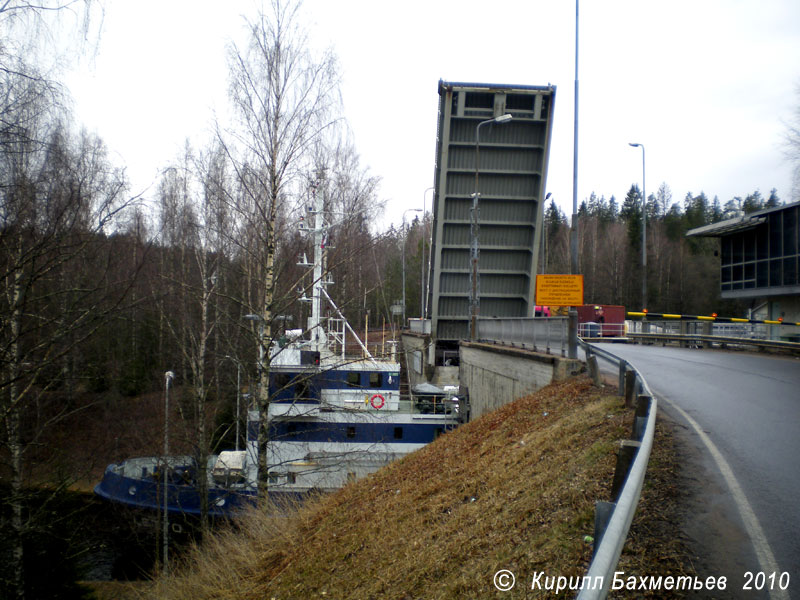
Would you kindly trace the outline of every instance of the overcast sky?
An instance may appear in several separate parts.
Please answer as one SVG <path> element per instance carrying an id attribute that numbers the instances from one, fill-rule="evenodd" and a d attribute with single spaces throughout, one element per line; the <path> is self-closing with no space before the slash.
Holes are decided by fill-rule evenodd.
<path id="1" fill-rule="evenodd" d="M 646 187 L 649 195 L 665 182 L 678 203 L 689 192 L 718 196 L 721 202 L 759 190 L 766 197 L 774 186 L 783 201 L 791 201 L 791 167 L 781 150 L 786 128 L 800 101 L 800 1 L 791 0 L 584 0 L 580 7 L 579 203 L 592 192 L 621 201 L 632 183 L 642 184 L 642 152 L 628 143 L 641 142 L 646 148 Z M 304 0 L 304 13 L 315 44 L 332 47 L 339 57 L 345 114 L 363 166 L 382 179 L 380 195 L 389 202 L 384 226 L 399 224 L 404 209 L 422 207 L 425 191 L 433 182 L 439 80 L 557 86 L 554 132 L 547 189 L 565 213 L 572 213 L 572 181 L 575 45 L 575 2 L 571 0 L 487 2 L 432 0 L 392 3 L 375 0 Z M 158 171 L 179 156 L 185 138 L 204 142 L 215 110 L 225 111 L 227 79 L 225 44 L 242 36 L 243 14 L 254 14 L 254 2 L 190 0 L 108 0 L 103 35 L 96 58 L 66 80 L 74 98 L 78 120 L 105 140 L 114 158 L 127 167 L 136 192 L 154 184 Z M 430 192 L 424 199 L 430 211 Z"/>

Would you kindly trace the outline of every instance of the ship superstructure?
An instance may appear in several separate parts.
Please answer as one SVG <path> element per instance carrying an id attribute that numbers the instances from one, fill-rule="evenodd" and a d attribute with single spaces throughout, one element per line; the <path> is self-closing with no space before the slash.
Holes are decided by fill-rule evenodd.
<path id="1" fill-rule="evenodd" d="M 303 256 L 300 264 L 309 268 L 313 278 L 309 296 L 300 299 L 311 303 L 311 312 L 306 329 L 288 330 L 270 345 L 268 366 L 269 391 L 267 458 L 268 493 L 272 499 L 288 496 L 302 498 L 313 492 L 330 492 L 420 448 L 458 424 L 458 399 L 453 392 L 400 396 L 400 368 L 394 343 L 383 344 L 384 350 L 376 357 L 351 327 L 325 288 L 332 283 L 325 266 L 329 225 L 325 218 L 323 195 L 315 193 L 302 229 L 313 242 L 313 262 Z M 201 505 L 195 474 L 197 470 L 192 456 L 135 458 L 109 466 L 94 492 L 110 500 L 144 508 L 163 508 L 175 512 L 199 514 Z M 248 411 L 247 442 L 245 450 L 223 452 L 209 458 L 208 473 L 209 515 L 229 515 L 255 499 L 259 476 L 259 411 L 253 407 Z M 360 349 L 356 355 L 347 352 L 352 346 Z"/>

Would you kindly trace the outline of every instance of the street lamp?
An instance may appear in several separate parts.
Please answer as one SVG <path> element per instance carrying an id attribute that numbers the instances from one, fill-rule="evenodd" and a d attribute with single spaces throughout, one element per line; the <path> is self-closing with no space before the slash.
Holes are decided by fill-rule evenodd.
<path id="1" fill-rule="evenodd" d="M 415 208 L 404 210 L 402 217 L 403 244 L 402 249 L 402 315 L 403 319 L 401 329 L 406 327 L 406 289 L 405 266 L 405 249 L 407 234 L 406 236 L 405 215 L 409 212 L 422 212 L 424 209 Z M 424 248 L 424 239 L 423 241 L 423 250 Z"/>
<path id="2" fill-rule="evenodd" d="M 420 318 L 426 319 L 427 287 L 427 279 L 425 275 L 425 268 L 426 264 L 425 257 L 425 223 L 426 195 L 428 191 L 434 191 L 434 186 L 426 189 L 423 195 L 423 228 L 422 251 L 421 274 L 420 311 Z"/>
<path id="3" fill-rule="evenodd" d="M 578 244 L 578 204 L 577 200 L 578 192 L 578 157 L 579 125 L 579 0 L 575 1 L 575 54 L 574 87 L 573 153 L 572 209 L 572 213 L 570 233 L 571 271 L 573 275 L 579 275 Z M 569 307 L 568 314 L 568 359 L 577 359 L 578 337 L 578 316 L 577 307 Z"/>
<path id="4" fill-rule="evenodd" d="M 541 229 L 541 247 L 540 249 L 542 254 L 541 265 L 541 273 L 544 274 L 547 270 L 547 260 L 546 256 L 547 252 L 547 237 L 548 233 L 546 219 L 543 218 L 540 225 Z M 544 217 L 547 211 L 546 203 L 553 193 L 549 192 L 545 196 L 545 206 L 542 213 Z"/>
<path id="5" fill-rule="evenodd" d="M 647 309 L 647 263 L 646 240 L 646 203 L 645 180 L 645 148 L 643 144 L 639 143 L 628 143 L 633 147 L 640 147 L 642 150 L 642 310 Z"/>
<path id="6" fill-rule="evenodd" d="M 511 114 L 507 113 L 497 117 L 480 122 L 476 127 L 476 155 L 475 188 L 472 205 L 470 210 L 471 222 L 470 250 L 471 262 L 471 272 L 470 276 L 471 284 L 470 309 L 470 340 L 474 340 L 476 336 L 476 324 L 479 302 L 478 260 L 479 252 L 479 201 L 480 197 L 479 184 L 480 157 L 479 152 L 480 143 L 479 134 L 481 126 L 494 123 L 505 123 L 513 119 Z"/>
<path id="7" fill-rule="evenodd" d="M 164 461 L 163 484 L 163 508 L 164 514 L 162 536 L 163 550 L 162 555 L 164 572 L 168 572 L 168 549 L 169 531 L 168 508 L 168 477 L 169 431 L 168 427 L 169 419 L 169 390 L 171 381 L 174 379 L 174 373 L 170 371 L 165 372 L 165 405 L 164 428 Z"/>

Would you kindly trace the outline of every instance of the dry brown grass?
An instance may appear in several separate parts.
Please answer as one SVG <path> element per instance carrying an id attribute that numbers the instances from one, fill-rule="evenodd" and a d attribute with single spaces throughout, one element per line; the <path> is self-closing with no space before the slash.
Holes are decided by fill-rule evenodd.
<path id="1" fill-rule="evenodd" d="M 584 575 L 592 549 L 583 536 L 593 534 L 594 501 L 607 498 L 615 461 L 616 441 L 628 435 L 630 415 L 624 412 L 613 392 L 603 392 L 582 379 L 557 384 L 510 404 L 443 437 L 418 452 L 336 493 L 304 506 L 288 518 L 253 513 L 236 529 L 212 536 L 190 554 L 172 575 L 155 580 L 147 595 L 180 600 L 221 599 L 303 599 L 308 598 L 375 599 L 541 597 L 529 589 L 532 575 L 539 570 L 551 575 Z M 515 571 L 519 582 L 511 593 L 501 594 L 493 587 L 493 574 L 501 568 Z M 657 546 L 634 529 L 637 556 Z M 628 570 L 647 567 L 647 559 L 627 559 Z"/>

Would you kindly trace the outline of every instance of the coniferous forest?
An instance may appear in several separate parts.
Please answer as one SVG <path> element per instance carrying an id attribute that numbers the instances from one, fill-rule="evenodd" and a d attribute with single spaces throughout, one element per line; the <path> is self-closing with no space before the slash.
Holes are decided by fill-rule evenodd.
<path id="1" fill-rule="evenodd" d="M 648 297 L 643 304 L 641 293 L 642 269 L 642 201 L 640 188 L 634 184 L 621 202 L 613 196 L 608 199 L 593 193 L 579 205 L 578 216 L 579 268 L 584 277 L 585 298 L 587 303 L 622 305 L 635 312 L 645 307 L 650 311 L 658 313 L 739 315 L 749 307 L 749 303 L 720 300 L 718 240 L 713 238 L 686 238 L 688 230 L 782 204 L 774 188 L 766 198 L 757 190 L 744 196 L 737 196 L 722 203 L 716 196 L 712 201 L 702 192 L 696 195 L 690 192 L 681 201 L 673 198 L 668 183 L 662 183 L 655 194 L 649 194 L 645 208 L 647 256 L 647 283 Z M 544 273 L 568 273 L 570 268 L 569 227 L 566 217 L 552 200 L 546 208 L 544 218 L 545 231 L 541 264 Z"/>

